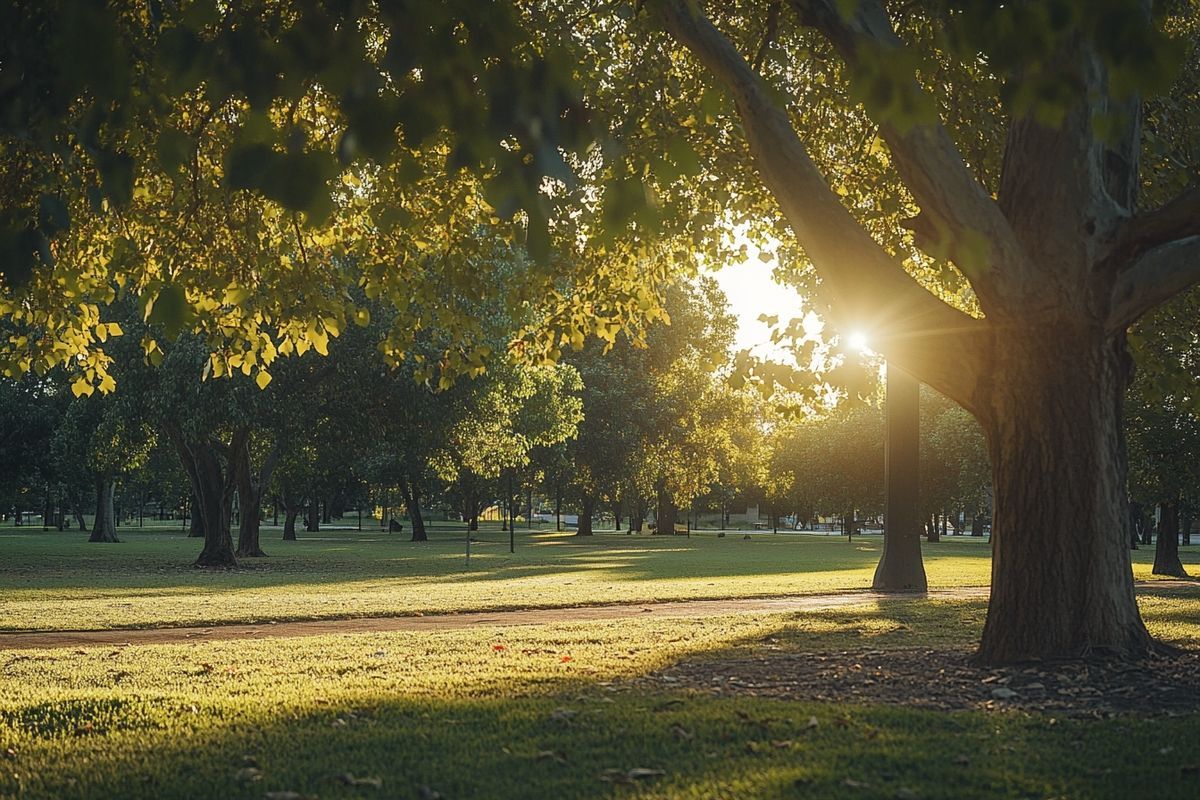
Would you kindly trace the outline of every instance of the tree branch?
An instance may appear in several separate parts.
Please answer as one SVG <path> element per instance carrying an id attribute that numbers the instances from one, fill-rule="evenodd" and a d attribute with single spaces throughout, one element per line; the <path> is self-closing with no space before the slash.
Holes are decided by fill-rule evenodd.
<path id="1" fill-rule="evenodd" d="M 727 86 L 735 101 L 755 163 L 819 274 L 822 298 L 831 304 L 839 328 L 863 327 L 871 332 L 872 346 L 926 382 L 968 407 L 973 404 L 974 373 L 980 363 L 978 342 L 985 324 L 948 306 L 920 287 L 886 251 L 878 244 L 839 201 L 807 153 L 784 110 L 776 105 L 762 82 L 725 36 L 695 9 L 692 0 L 667 0 L 657 5 L 668 31 Z"/>
<path id="2" fill-rule="evenodd" d="M 1151 309 L 1200 281 L 1200 233 L 1189 237 L 1169 242 L 1147 252 L 1119 276 L 1114 287 L 1107 327 L 1112 332 L 1123 330 Z"/>
<path id="3" fill-rule="evenodd" d="M 986 242 L 987 250 L 982 261 L 970 248 L 949 248 L 957 265 L 970 280 L 986 313 L 993 299 L 1004 299 L 1004 286 L 996 280 L 995 267 L 1024 268 L 1029 262 L 1003 212 L 967 167 L 962 156 L 940 119 L 901 130 L 885 118 L 879 121 L 880 134 L 888 146 L 898 171 L 926 218 L 922 224 L 926 230 L 938 232 L 934 240 L 926 239 L 926 246 L 938 244 L 938 240 L 948 235 L 949 243 Z M 883 6 L 876 0 L 859 0 L 853 18 L 843 17 L 836 0 L 789 0 L 802 23 L 819 30 L 835 47 L 850 67 L 860 66 L 865 55 L 879 58 L 881 51 L 890 51 L 889 60 L 906 47 L 894 30 Z M 912 75 L 908 91 L 921 95 L 926 94 Z"/>
<path id="4" fill-rule="evenodd" d="M 1132 267 L 1139 257 L 1160 246 L 1186 237 L 1200 235 L 1200 185 L 1189 188 L 1161 207 L 1129 218 L 1119 230 L 1114 243 L 1100 268 L 1116 273 Z"/>

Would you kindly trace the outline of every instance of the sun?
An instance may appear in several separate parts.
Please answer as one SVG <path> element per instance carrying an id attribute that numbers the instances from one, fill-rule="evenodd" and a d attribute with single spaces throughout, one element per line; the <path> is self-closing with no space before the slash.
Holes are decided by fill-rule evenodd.
<path id="1" fill-rule="evenodd" d="M 868 339 L 865 333 L 861 331 L 852 331 L 847 338 L 847 343 L 850 349 L 860 353 L 868 352 L 869 348 Z"/>

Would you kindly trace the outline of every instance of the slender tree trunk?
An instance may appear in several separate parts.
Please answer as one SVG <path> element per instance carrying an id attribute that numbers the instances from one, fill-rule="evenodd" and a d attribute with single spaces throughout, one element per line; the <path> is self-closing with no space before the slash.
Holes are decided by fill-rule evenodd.
<path id="1" fill-rule="evenodd" d="M 940 541 L 939 531 L 936 514 L 930 514 L 930 515 L 926 523 L 926 537 L 928 542 L 935 543 Z"/>
<path id="2" fill-rule="evenodd" d="M 1179 557 L 1179 500 L 1176 498 L 1160 506 L 1161 513 L 1152 574 L 1183 578 L 1188 577 Z"/>
<path id="3" fill-rule="evenodd" d="M 1181 507 L 1180 516 L 1180 529 L 1182 545 L 1187 546 L 1191 544 L 1191 538 L 1190 534 L 1192 525 L 1192 513 L 1190 508 Z"/>
<path id="4" fill-rule="evenodd" d="M 971 525 L 971 537 L 983 537 L 983 515 L 977 510 L 972 514 Z"/>
<path id="5" fill-rule="evenodd" d="M 561 518 L 562 500 L 562 495 L 561 484 L 556 478 L 555 491 L 555 513 L 556 531 L 561 532 L 562 528 Z"/>
<path id="6" fill-rule="evenodd" d="M 260 546 L 260 516 L 263 491 L 268 484 L 278 458 L 278 450 L 273 447 L 256 475 L 250 460 L 249 443 L 248 438 L 238 453 L 230 454 L 233 460 L 239 497 L 239 532 L 236 556 L 261 557 L 267 556 Z"/>
<path id="7" fill-rule="evenodd" d="M 921 529 L 919 506 L 919 381 L 890 363 L 887 367 L 886 389 L 885 474 L 886 490 L 883 552 L 874 576 L 873 587 L 876 591 L 897 592 L 925 592 L 928 587 L 922 556 L 920 539 Z"/>
<path id="8" fill-rule="evenodd" d="M 110 477 L 97 476 L 96 481 L 96 513 L 89 542 L 119 542 L 115 528 L 114 498 L 115 490 L 115 481 Z"/>
<path id="9" fill-rule="evenodd" d="M 285 505 L 285 519 L 282 537 L 284 541 L 297 541 L 297 519 L 299 515 L 300 509 L 298 504 Z"/>
<path id="10" fill-rule="evenodd" d="M 595 499 L 590 496 L 586 496 L 581 500 L 577 528 L 577 535 L 582 536 L 589 536 L 593 535 L 592 519 L 594 514 L 595 506 Z"/>
<path id="11" fill-rule="evenodd" d="M 1104 340 L 1101 333 L 1058 321 L 1047 330 L 1032 329 L 1025 338 L 1010 338 L 993 352 L 988 372 L 998 378 L 989 385 L 981 420 L 988 442 L 995 492 L 991 597 L 978 657 L 987 664 L 1082 656 L 1098 651 L 1132 657 L 1153 647 L 1135 601 L 1127 531 L 1121 406 L 1131 367 L 1122 341 Z"/>
<path id="12" fill-rule="evenodd" d="M 315 494 L 309 499 L 309 503 L 306 516 L 306 524 L 305 528 L 307 532 L 319 532 L 320 528 L 320 503 Z"/>
<path id="13" fill-rule="evenodd" d="M 73 500 L 72 503 L 73 515 L 76 520 L 80 532 L 87 532 L 89 529 L 86 520 L 79 507 L 77 500 Z"/>
<path id="14" fill-rule="evenodd" d="M 630 525 L 631 532 L 638 533 L 642 532 L 645 524 L 646 504 L 639 492 L 635 497 L 631 510 Z"/>
<path id="15" fill-rule="evenodd" d="M 205 534 L 202 518 L 198 512 L 200 503 L 194 490 L 192 491 L 189 509 L 189 527 L 188 538 L 203 538 Z"/>
<path id="16" fill-rule="evenodd" d="M 409 479 L 402 483 L 401 488 L 412 527 L 411 542 L 423 542 L 428 540 L 427 534 L 420 505 L 419 487 Z"/>
<path id="17" fill-rule="evenodd" d="M 619 500 L 613 502 L 612 508 L 614 516 L 614 531 L 619 531 L 622 529 L 621 522 L 621 504 Z"/>

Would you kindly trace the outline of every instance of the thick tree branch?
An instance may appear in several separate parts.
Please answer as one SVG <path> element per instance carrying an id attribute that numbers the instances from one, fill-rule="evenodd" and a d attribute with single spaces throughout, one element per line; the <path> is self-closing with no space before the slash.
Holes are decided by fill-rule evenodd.
<path id="1" fill-rule="evenodd" d="M 961 270 L 969 278 L 986 312 L 993 300 L 1005 300 L 1004 284 L 997 280 L 997 267 L 1023 268 L 1029 263 L 1006 217 L 984 187 L 976 181 L 946 128 L 937 120 L 901 129 L 886 119 L 880 119 L 880 136 L 886 141 L 900 175 L 922 211 L 924 229 L 933 232 L 933 238 L 925 240 L 927 246 L 939 244 L 950 252 Z M 894 30 L 883 5 L 875 0 L 859 0 L 854 16 L 843 17 L 836 0 L 789 0 L 802 22 L 818 30 L 837 48 L 845 62 L 853 68 L 861 68 L 864 59 L 896 61 L 895 55 L 906 47 Z M 913 75 L 907 91 L 925 95 Z M 988 247 L 980 264 L 975 242 L 985 242 Z M 970 245 L 954 249 L 953 243 Z"/>
<path id="2" fill-rule="evenodd" d="M 666 0 L 658 5 L 668 31 L 724 83 L 735 101 L 752 155 L 765 183 L 772 191 L 821 279 L 820 292 L 837 317 L 832 321 L 842 328 L 860 327 L 871 332 L 872 346 L 907 370 L 964 405 L 970 406 L 985 324 L 944 304 L 917 284 L 842 205 L 808 155 L 784 110 L 775 104 L 763 83 L 724 35 L 687 0 Z"/>
<path id="3" fill-rule="evenodd" d="M 1191 236 L 1200 235 L 1200 186 L 1193 186 L 1157 209 L 1129 218 L 1119 230 L 1112 246 L 1101 267 L 1113 273 L 1117 273 L 1133 266 L 1140 256 L 1162 245 Z"/>
<path id="4" fill-rule="evenodd" d="M 1119 275 L 1113 291 L 1111 307 L 1107 323 L 1108 330 L 1116 332 L 1125 328 L 1151 309 L 1200 281 L 1200 234 L 1164 244 L 1145 253 L 1128 269 Z"/>

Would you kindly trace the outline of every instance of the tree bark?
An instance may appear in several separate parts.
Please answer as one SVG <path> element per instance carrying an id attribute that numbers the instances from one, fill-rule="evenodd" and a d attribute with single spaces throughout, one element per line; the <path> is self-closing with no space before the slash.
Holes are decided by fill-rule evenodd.
<path id="1" fill-rule="evenodd" d="M 415 482 L 407 480 L 400 485 L 412 527 L 411 542 L 421 542 L 428 541 L 428 538 L 420 505 L 420 498 L 419 489 Z"/>
<path id="2" fill-rule="evenodd" d="M 658 507 L 658 518 L 656 522 L 656 532 L 660 535 L 673 535 L 678 513 L 678 509 L 672 498 L 671 499 L 664 490 L 660 492 Z"/>
<path id="3" fill-rule="evenodd" d="M 919 507 L 919 381 L 890 363 L 887 368 L 886 391 L 885 472 L 886 487 L 884 543 L 882 555 L 874 576 L 873 589 L 886 592 L 926 592 L 928 587 L 921 551 L 921 525 Z"/>
<path id="4" fill-rule="evenodd" d="M 310 496 L 305 522 L 305 526 L 306 532 L 319 532 L 320 528 L 320 502 L 314 494 L 311 498 Z"/>
<path id="5" fill-rule="evenodd" d="M 111 477 L 97 476 L 95 481 L 96 487 L 96 511 L 89 542 L 119 542 L 115 528 L 114 498 L 115 490 L 115 481 Z"/>
<path id="6" fill-rule="evenodd" d="M 282 537 L 284 541 L 297 541 L 297 537 L 296 524 L 300 509 L 298 505 L 289 505 L 285 507 L 285 519 Z"/>
<path id="7" fill-rule="evenodd" d="M 642 533 L 645 521 L 646 505 L 639 492 L 632 504 L 630 520 L 630 531 L 634 533 Z"/>
<path id="8" fill-rule="evenodd" d="M 581 500 L 577 526 L 577 536 L 589 536 L 593 535 L 593 530 L 592 521 L 596 503 L 594 498 L 590 496 L 586 496 Z"/>
<path id="9" fill-rule="evenodd" d="M 202 520 L 198 512 L 200 503 L 194 490 L 192 491 L 189 509 L 189 525 L 188 538 L 203 538 L 205 534 Z"/>
<path id="10" fill-rule="evenodd" d="M 198 517 L 204 534 L 204 546 L 194 566 L 203 567 L 230 568 L 237 566 L 230 528 L 232 498 L 234 487 L 233 470 L 223 470 L 216 445 L 209 441 L 189 441 L 178 428 L 169 425 L 167 429 L 191 484 L 194 498 L 193 517 Z M 246 432 L 238 429 L 233 436 L 228 452 L 235 453 L 245 444 Z"/>
<path id="11" fill-rule="evenodd" d="M 273 447 L 256 475 L 251 463 L 248 438 L 238 453 L 231 454 L 240 503 L 239 533 L 236 555 L 250 557 L 265 557 L 266 553 L 262 549 L 260 543 L 260 517 L 262 497 L 278 459 L 278 449 Z"/>
<path id="12" fill-rule="evenodd" d="M 990 411 L 982 419 L 994 475 L 995 503 L 991 599 L 978 657 L 988 663 L 1085 656 L 1096 651 L 1127 655 L 1144 653 L 1153 646 L 1136 606 L 1127 537 L 1121 405 L 1131 368 L 1122 341 L 1107 341 L 1095 330 L 1073 330 L 1061 321 L 1048 330 L 1031 329 L 1020 337 L 1009 336 L 994 352 L 993 375 L 1003 376 L 988 387 Z"/>
<path id="13" fill-rule="evenodd" d="M 1155 551 L 1155 559 L 1152 570 L 1152 574 L 1183 578 L 1189 577 L 1179 558 L 1179 500 L 1177 498 L 1161 505 L 1161 515 Z"/>
<path id="14" fill-rule="evenodd" d="M 561 483 L 556 480 L 555 489 L 555 511 L 556 531 L 560 532 L 562 529 L 561 519 L 562 497 Z"/>

